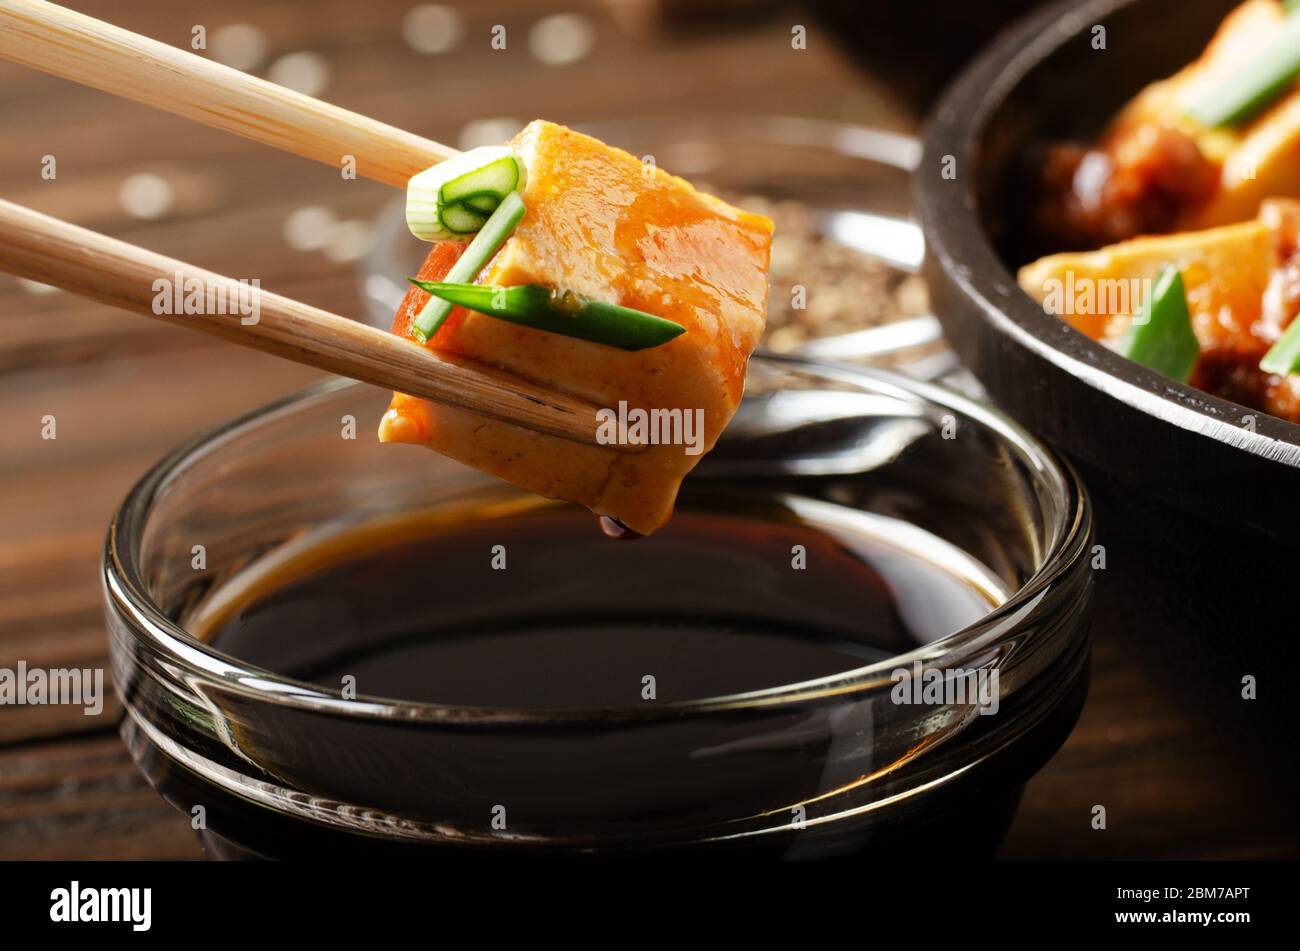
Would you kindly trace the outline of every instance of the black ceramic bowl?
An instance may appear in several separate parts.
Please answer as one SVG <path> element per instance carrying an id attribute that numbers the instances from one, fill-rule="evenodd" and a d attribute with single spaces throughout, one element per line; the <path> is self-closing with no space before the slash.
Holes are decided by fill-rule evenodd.
<path id="1" fill-rule="evenodd" d="M 1254 766 L 1266 763 L 1275 788 L 1300 788 L 1293 756 L 1276 759 L 1279 741 L 1291 746 L 1296 717 L 1283 682 L 1256 704 L 1242 702 L 1242 677 L 1287 672 L 1300 658 L 1293 628 L 1300 609 L 1300 427 L 1201 392 L 1129 362 L 1047 314 L 1017 287 L 1013 270 L 1044 249 L 1032 246 L 1023 209 L 1028 162 L 1045 141 L 1091 137 L 1146 83 L 1173 73 L 1197 56 L 1235 0 L 1091 0 L 1052 4 L 1009 28 L 949 87 L 931 118 L 914 184 L 916 205 L 929 250 L 925 270 L 938 315 L 953 346 L 998 404 L 1077 463 L 1097 502 L 1098 538 L 1107 571 L 1099 572 L 1095 627 L 1100 651 L 1120 652 L 1143 672 L 1143 690 L 1162 693 L 1169 707 L 1197 720 L 1207 747 L 1240 749 Z M 1093 48 L 1095 27 L 1105 27 L 1105 50 Z M 955 163 L 955 177 L 943 178 L 944 161 Z"/>
<path id="2" fill-rule="evenodd" d="M 1046 141 L 1094 136 L 1118 108 L 1149 82 L 1168 75 L 1196 57 L 1235 0 L 1096 0 L 1080 5 L 1073 2 L 1050 5 L 1003 34 L 950 88 L 940 101 L 926 134 L 924 156 L 915 178 L 916 202 L 929 247 L 926 271 L 946 334 L 991 395 L 1019 420 L 1093 469 L 1145 496 L 1158 497 L 1219 521 L 1249 526 L 1260 534 L 1283 540 L 1300 538 L 1300 426 L 1207 394 L 1132 363 L 1048 315 L 1015 284 L 1014 269 L 1047 248 L 1033 247 L 1022 199 L 1031 180 L 1024 160 Z M 1093 49 L 1094 28 L 1105 28 L 1106 49 Z M 956 178 L 942 177 L 946 156 L 955 160 Z"/>

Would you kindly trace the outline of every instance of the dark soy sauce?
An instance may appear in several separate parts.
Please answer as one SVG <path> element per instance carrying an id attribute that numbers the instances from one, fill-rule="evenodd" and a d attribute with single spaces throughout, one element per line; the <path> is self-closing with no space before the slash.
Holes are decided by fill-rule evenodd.
<path id="1" fill-rule="evenodd" d="M 666 529 L 627 545 L 604 537 L 587 511 L 517 498 L 508 517 L 499 517 L 500 490 L 480 505 L 423 515 L 381 528 L 353 530 L 268 570 L 252 566 L 226 588 L 241 591 L 210 619 L 205 635 L 217 649 L 274 672 L 337 689 L 345 676 L 354 676 L 357 695 L 451 704 L 519 708 L 627 707 L 643 703 L 644 677 L 653 675 L 657 701 L 689 700 L 768 688 L 834 675 L 888 658 L 951 633 L 985 615 L 1005 594 L 985 567 L 947 543 L 906 524 L 828 503 L 773 495 L 684 500 Z"/>

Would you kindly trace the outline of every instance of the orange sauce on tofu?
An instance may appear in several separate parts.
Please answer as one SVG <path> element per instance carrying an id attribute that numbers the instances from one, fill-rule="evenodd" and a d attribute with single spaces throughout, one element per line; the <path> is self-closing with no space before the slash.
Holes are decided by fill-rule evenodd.
<path id="1" fill-rule="evenodd" d="M 468 246 L 463 242 L 447 241 L 434 244 L 416 276 L 420 280 L 434 282 L 443 280 Z M 432 296 L 416 285 L 411 284 L 394 316 L 391 332 L 408 340 L 416 340 L 412 328 L 419 314 Z M 463 319 L 463 308 L 453 308 L 448 320 L 455 318 Z"/>

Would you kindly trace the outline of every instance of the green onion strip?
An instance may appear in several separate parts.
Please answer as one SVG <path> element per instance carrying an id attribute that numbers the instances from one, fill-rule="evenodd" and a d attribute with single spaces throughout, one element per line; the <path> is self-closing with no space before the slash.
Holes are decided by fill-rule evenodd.
<path id="1" fill-rule="evenodd" d="M 571 292 L 559 292 L 538 285 L 521 285 L 508 287 L 449 282 L 432 282 L 410 279 L 412 283 L 450 305 L 454 304 L 526 327 L 631 351 L 657 347 L 686 332 L 683 325 L 642 311 L 584 297 Z"/>
<path id="2" fill-rule="evenodd" d="M 526 208 L 518 192 L 512 191 L 507 194 L 486 220 L 465 251 L 445 276 L 450 283 L 468 283 L 473 281 L 509 237 L 525 214 Z M 421 343 L 425 343 L 436 333 L 454 306 L 450 301 L 434 296 L 425 306 L 412 324 L 412 332 Z"/>
<path id="3" fill-rule="evenodd" d="M 1196 120 L 1209 128 L 1238 124 L 1252 117 L 1286 91 L 1300 73 L 1300 17 L 1291 15 L 1286 20 L 1275 39 L 1260 50 L 1247 65 L 1194 104 L 1188 113 Z"/>

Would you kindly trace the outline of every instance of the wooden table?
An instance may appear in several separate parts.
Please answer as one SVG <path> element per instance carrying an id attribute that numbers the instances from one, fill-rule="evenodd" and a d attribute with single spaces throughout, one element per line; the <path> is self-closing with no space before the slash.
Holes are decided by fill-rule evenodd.
<path id="1" fill-rule="evenodd" d="M 58 294 L 37 295 L 7 277 L 0 282 L 0 667 L 106 666 L 98 565 L 105 524 L 128 487 L 164 451 L 190 436 L 317 379 L 312 371 Z M 202 0 L 89 0 L 69 5 L 173 44 L 188 45 L 193 27 L 253 23 L 270 39 L 269 59 L 304 49 L 324 56 L 331 78 L 321 95 L 349 108 L 452 144 L 469 119 L 504 115 L 574 122 L 616 115 L 750 112 L 813 115 L 904 129 L 914 122 L 883 81 L 860 73 L 811 25 L 807 51 L 790 51 L 790 26 L 807 16 L 778 11 L 730 29 L 630 35 L 601 7 L 577 0 L 564 6 L 589 16 L 597 37 L 590 56 L 566 66 L 538 66 L 524 39 L 539 15 L 532 0 L 458 1 L 467 30 L 457 49 L 437 57 L 417 54 L 399 36 L 409 0 L 229 2 L 212 13 Z M 0 63 L 0 177 L 6 198 L 232 276 L 261 278 L 264 287 L 341 313 L 359 313 L 355 264 L 289 248 L 283 234 L 286 217 L 306 205 L 324 206 L 339 219 L 368 222 L 394 192 L 45 75 Z M 1096 646 L 1096 676 L 1084 717 L 1065 748 L 1032 784 L 1003 852 L 1007 857 L 1296 855 L 1296 840 L 1278 839 L 1258 810 L 1236 810 L 1223 773 L 1231 768 L 1204 747 L 1199 728 L 1130 666 L 1120 644 L 1103 641 Z M 136 772 L 117 736 L 117 707 L 111 698 L 101 717 L 58 706 L 0 707 L 0 858 L 196 858 L 200 854 L 187 820 L 163 804 Z M 173 185 L 176 207 L 159 220 L 143 221 L 126 215 L 117 197 L 123 180 L 137 172 L 155 172 Z M 1090 829 L 1091 806 L 1102 801 L 1117 819 L 1106 834 Z M 508 50 L 487 50 L 492 25 L 507 26 Z M 41 439 L 42 417 L 57 419 L 57 440 Z M 56 179 L 40 176 L 45 155 L 56 156 Z"/>

